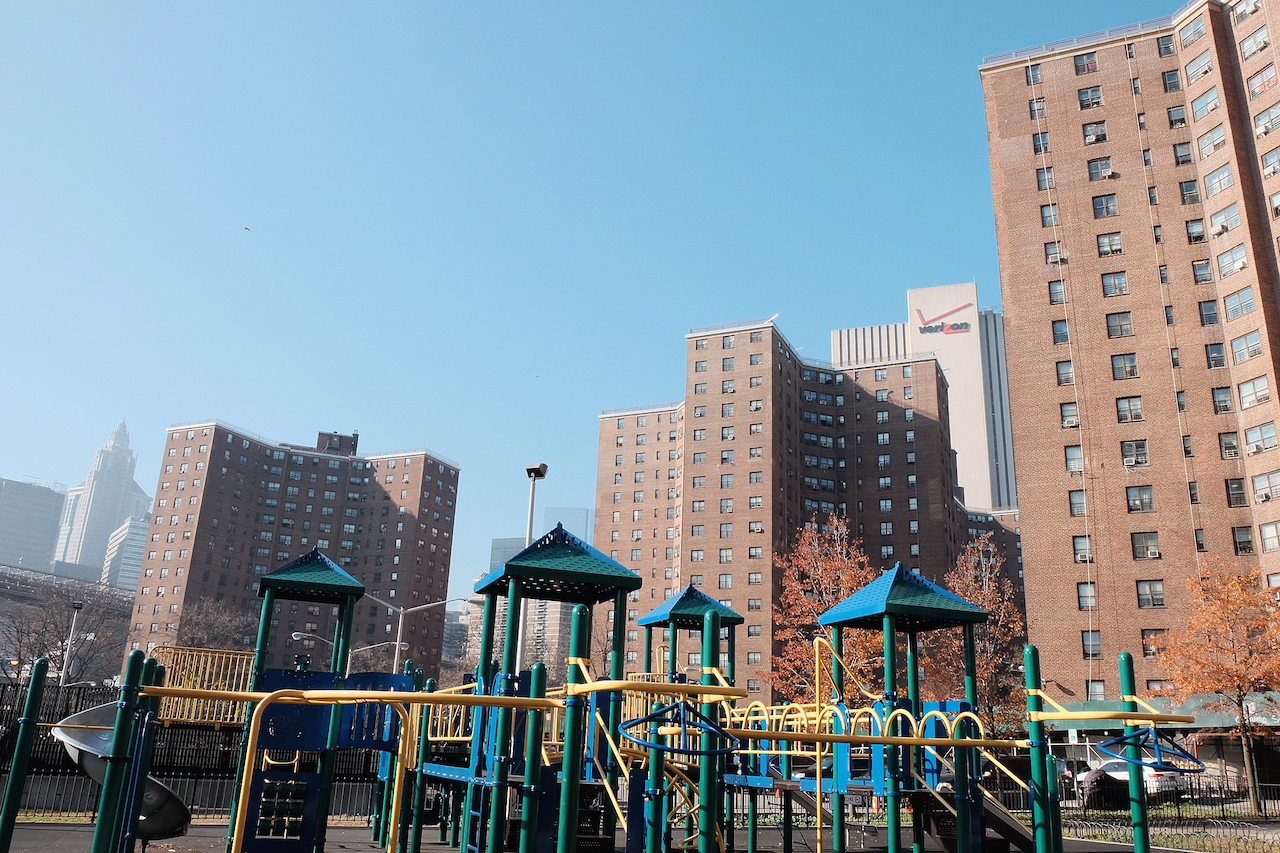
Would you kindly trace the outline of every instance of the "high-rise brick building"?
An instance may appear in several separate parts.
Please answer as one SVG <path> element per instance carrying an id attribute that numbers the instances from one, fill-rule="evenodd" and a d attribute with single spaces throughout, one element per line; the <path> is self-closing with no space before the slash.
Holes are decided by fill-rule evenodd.
<path id="1" fill-rule="evenodd" d="M 1153 643 L 1160 632 L 1186 622 L 1189 577 L 1197 576 L 1209 555 L 1260 569 L 1273 585 L 1280 581 L 1280 460 L 1277 454 L 1274 335 L 1278 323 L 1276 242 L 1280 229 L 1280 95 L 1265 3 L 1246 0 L 1234 4 L 1188 3 L 1171 17 L 987 58 L 980 69 L 986 103 L 1018 483 L 1030 639 L 1041 647 L 1048 687 L 1059 699 L 1120 698 L 1114 660 L 1121 650 L 1135 654 L 1140 685 L 1159 686 L 1160 674 Z"/>
<path id="2" fill-rule="evenodd" d="M 783 580 L 773 558 L 788 548 L 804 522 L 835 512 L 846 514 L 873 564 L 889 567 L 896 561 L 936 579 L 953 564 L 960 534 L 947 412 L 947 383 L 933 358 L 910 357 L 842 368 L 801 358 L 770 320 L 694 329 L 686 337 L 687 365 L 683 400 L 672 404 L 611 410 L 600 415 L 595 547 L 644 577 L 645 587 L 631 596 L 627 614 L 627 669 L 635 670 L 643 642 L 635 620 L 691 582 L 746 617 L 737 639 L 739 682 L 755 693 L 769 690 L 764 677 L 772 651 L 772 613 Z M 680 664 L 693 647 L 683 636 L 678 640 Z"/>
<path id="3" fill-rule="evenodd" d="M 320 433 L 314 447 L 279 443 L 216 420 L 174 425 L 169 429 L 157 485 L 157 497 L 138 585 L 131 636 L 132 647 L 148 649 L 179 640 L 184 609 L 208 603 L 255 617 L 259 614 L 258 579 L 283 564 L 317 547 L 384 601 L 407 608 L 447 598 L 459 467 L 444 457 L 424 449 L 358 456 L 358 434 Z M 288 665 L 294 654 L 317 649 L 315 638 L 291 639 L 293 631 L 332 639 L 336 614 L 327 606 L 284 601 L 277 604 L 276 648 L 269 649 L 269 664 Z M 423 663 L 429 675 L 438 671 L 445 617 L 443 605 L 407 615 L 404 638 L 410 645 L 407 655 Z M 395 640 L 399 614 L 366 598 L 357 604 L 352 645 L 357 648 Z"/>

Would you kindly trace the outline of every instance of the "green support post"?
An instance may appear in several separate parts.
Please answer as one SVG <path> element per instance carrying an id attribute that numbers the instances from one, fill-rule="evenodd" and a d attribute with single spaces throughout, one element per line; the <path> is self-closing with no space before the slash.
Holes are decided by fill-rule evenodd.
<path id="1" fill-rule="evenodd" d="M 711 753 L 720 748 L 719 738 L 710 731 L 703 731 L 701 737 L 701 749 L 703 753 L 699 758 L 699 824 L 698 847 L 699 853 L 720 853 L 715 831 L 718 824 L 718 763 Z M 701 673 L 700 684 L 706 688 L 715 685 L 712 669 L 719 663 L 720 617 L 718 612 L 710 611 L 704 614 L 702 632 Z M 716 719 L 716 704 L 708 701 L 704 694 L 700 709 L 703 716 L 709 719 Z"/>
<path id="2" fill-rule="evenodd" d="M 472 712 L 472 730 L 470 760 L 472 780 L 467 782 L 461 817 L 460 838 L 455 845 L 460 849 L 470 841 L 473 804 L 476 794 L 477 785 L 475 778 L 484 749 L 485 709 L 477 705 Z M 493 637 L 496 620 L 496 606 L 495 593 L 486 593 L 481 625 L 476 688 L 475 693 L 493 693 L 490 677 L 492 671 L 491 658 L 493 647 Z"/>
<path id="3" fill-rule="evenodd" d="M 451 835 L 449 843 L 453 848 L 461 849 L 462 842 L 461 838 L 463 810 L 466 799 L 466 786 L 461 784 L 452 785 L 452 792 L 450 800 L 451 819 Z"/>
<path id="4" fill-rule="evenodd" d="M 912 715 L 918 721 L 922 715 L 919 685 L 919 654 L 918 635 L 916 631 L 908 631 L 907 636 L 907 693 Z M 912 815 L 912 853 L 924 853 L 925 826 L 923 816 L 913 804 Z M 913 772 L 908 787 L 913 792 L 917 790 L 918 783 L 914 774 L 921 772 L 921 760 L 920 749 L 913 745 L 909 749 L 909 764 Z"/>
<path id="5" fill-rule="evenodd" d="M 651 673 L 653 660 L 652 654 L 653 652 L 653 630 L 651 626 L 645 628 L 643 652 L 644 673 Z"/>
<path id="6" fill-rule="evenodd" d="M 158 697 L 139 698 L 139 713 L 134 729 L 130 755 L 135 757 L 137 764 L 131 771 L 136 780 L 131 798 L 125 800 L 133 806 L 124 816 L 123 832 L 118 849 L 122 853 L 133 853 L 135 843 L 138 818 L 138 809 L 141 805 L 150 763 L 152 728 L 146 725 L 146 714 L 158 712 L 160 701 Z M 141 683 L 143 687 L 158 686 L 163 684 L 164 667 L 160 666 L 156 659 L 148 657 L 144 663 Z"/>
<path id="7" fill-rule="evenodd" d="M 652 745 L 649 750 L 648 787 L 645 793 L 645 853 L 663 853 L 663 843 L 665 830 L 664 785 L 665 778 L 664 761 L 664 751 Z M 654 719 L 650 724 L 648 741 L 652 744 L 661 744 L 660 737 L 661 720 Z M 651 712 L 655 714 L 660 711 L 663 706 L 661 702 L 654 702 L 651 707 Z"/>
<path id="8" fill-rule="evenodd" d="M 668 623 L 669 642 L 668 643 L 668 659 L 667 663 L 668 671 L 668 682 L 675 683 L 678 670 L 677 665 L 677 629 L 674 619 Z"/>
<path id="9" fill-rule="evenodd" d="M 1031 719 L 1043 709 L 1043 703 L 1039 693 L 1041 682 L 1038 649 L 1029 643 L 1024 649 L 1025 686 L 1027 693 L 1028 723 L 1028 735 L 1031 757 L 1031 799 L 1034 841 L 1037 853 L 1051 853 L 1051 847 L 1048 817 L 1047 783 L 1045 778 L 1046 734 L 1044 722 Z"/>
<path id="10" fill-rule="evenodd" d="M 513 709 L 505 707 L 497 709 L 497 723 L 494 747 L 495 753 L 490 759 L 495 764 L 495 772 L 489 775 L 497 783 L 492 793 L 488 831 L 488 851 L 503 851 L 506 846 L 508 807 L 506 782 L 512 760 Z M 523 601 L 522 581 L 513 578 L 508 583 L 506 633 L 503 652 L 502 671 L 497 676 L 501 683 L 495 683 L 494 694 L 506 697 L 516 696 L 516 682 L 520 663 L 517 657 Z"/>
<path id="11" fill-rule="evenodd" d="M 1134 834 L 1134 853 L 1150 853 L 1150 842 L 1143 767 L 1140 763 L 1142 756 L 1140 745 L 1130 741 L 1126 746 L 1126 758 L 1129 764 L 1128 783 L 1131 817 Z M 1123 711 L 1135 713 L 1139 710 L 1136 701 L 1136 682 L 1132 654 L 1123 651 L 1118 657 L 1123 705 Z M 1138 731 L 1138 727 L 1125 724 L 1124 731 L 1125 736 L 1133 735 Z"/>
<path id="12" fill-rule="evenodd" d="M 263 592 L 263 600 L 252 668 L 250 689 L 255 693 L 261 690 L 265 671 L 267 647 L 275 602 L 275 589 L 269 588 Z M 241 747 L 237 761 L 236 780 L 242 779 L 245 773 L 250 772 L 252 757 L 247 754 L 249 726 L 245 725 L 243 729 Z M 230 812 L 233 816 L 237 811 L 239 791 L 239 785 L 234 785 L 231 793 Z M 234 820 L 228 828 L 225 848 L 226 853 L 230 853 L 233 839 Z M 254 703 L 247 703 L 244 719 L 250 719 L 254 709 Z M 323 814 L 320 825 L 323 836 Z M 102 820 L 99 814 L 99 825 Z"/>
<path id="13" fill-rule="evenodd" d="M 889 744 L 885 749 L 885 764 L 887 771 L 885 783 L 887 820 L 887 853 L 899 853 L 901 845 L 901 806 L 899 795 L 898 777 L 901 771 L 898 747 Z M 896 620 L 892 614 L 884 614 L 883 619 L 884 695 L 883 706 L 886 717 L 895 709 L 897 695 L 896 676 L 897 661 L 896 652 Z M 895 735 L 898 728 L 896 724 L 887 727 L 887 735 Z"/>
<path id="14" fill-rule="evenodd" d="M 545 712 L 539 709 L 531 709 L 527 712 L 525 728 L 525 759 L 524 782 L 522 788 L 522 809 L 519 844 L 519 853 L 536 853 L 536 838 L 540 789 L 542 748 L 544 738 Z M 531 666 L 530 679 L 530 698 L 543 699 L 546 693 L 546 665 L 542 662 L 536 662 Z"/>
<path id="15" fill-rule="evenodd" d="M 18 733 L 0 814 L 0 850 L 9 851 L 23 793 L 30 756 L 39 724 L 40 709 L 49 666 L 49 660 L 43 657 L 36 660 L 32 668 L 22 715 L 19 721 Z"/>
<path id="16" fill-rule="evenodd" d="M 317 828 L 312 850 L 316 853 L 323 853 L 325 845 L 332 796 L 333 780 L 336 770 L 337 754 L 341 725 L 342 707 L 336 705 L 330 712 L 326 749 L 321 753 L 319 762 L 320 784 L 320 794 L 317 809 Z M 335 628 L 335 635 L 330 667 L 330 672 L 335 675 L 335 687 L 342 690 L 346 685 L 345 679 L 350 653 L 350 642 L 349 637 L 354 617 L 356 599 L 348 596 L 342 604 L 338 622 Z M 269 588 L 265 593 L 263 611 L 265 624 L 269 627 L 274 598 L 274 590 Z M 260 627 L 259 647 L 265 646 L 266 631 Z M 255 690 L 260 686 L 255 665 Z M 250 705 L 246 718 L 253 712 Z"/>
<path id="17" fill-rule="evenodd" d="M 567 691 L 565 703 L 563 743 L 564 751 L 557 844 L 557 853 L 576 853 L 577 845 L 579 795 L 585 747 L 586 698 Z M 570 657 L 585 659 L 589 656 L 589 612 L 586 605 L 575 605 L 572 615 L 570 642 Z M 585 681 L 578 665 L 570 664 L 567 675 L 568 690 Z"/>
<path id="18" fill-rule="evenodd" d="M 99 802 L 98 815 L 93 837 L 92 853 L 114 853 L 121 834 L 122 817 L 121 813 L 129 775 L 129 747 L 133 737 L 137 696 L 140 689 L 145 657 L 141 650 L 134 650 L 128 656 L 123 677 L 111 743 L 106 759 L 107 765 Z"/>
<path id="19" fill-rule="evenodd" d="M 421 716 L 421 723 L 419 727 L 419 746 L 415 771 L 412 776 L 414 782 L 410 837 L 408 849 L 412 851 L 420 850 L 423 831 L 422 816 L 426 803 L 426 788 L 424 781 L 423 769 L 430 759 L 431 748 L 427 733 L 427 725 L 430 715 L 430 706 L 424 705 L 420 708 Z M 437 690 L 436 678 L 428 678 L 421 688 L 422 692 L 433 693 Z M 415 674 L 415 682 L 420 679 L 423 672 L 420 668 Z M 443 814 L 440 822 L 444 823 Z"/>
<path id="20" fill-rule="evenodd" d="M 1049 827 L 1052 849 L 1051 853 L 1063 853 L 1062 842 L 1061 803 L 1061 788 L 1057 771 L 1056 758 L 1052 755 L 1051 750 L 1047 750 L 1046 763 L 1047 777 L 1049 781 Z"/>

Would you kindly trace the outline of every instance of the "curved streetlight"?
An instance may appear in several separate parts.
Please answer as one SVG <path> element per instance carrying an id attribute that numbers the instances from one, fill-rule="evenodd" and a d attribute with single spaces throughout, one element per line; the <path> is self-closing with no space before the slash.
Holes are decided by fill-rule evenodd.
<path id="1" fill-rule="evenodd" d="M 379 643 L 352 649 L 348 654 L 347 668 L 344 677 L 350 674 L 351 663 L 350 658 L 356 653 L 395 644 L 407 649 L 409 644 L 396 641 L 387 641 Z M 319 640 L 332 647 L 335 646 L 333 642 L 321 636 L 315 634 L 304 632 L 293 632 L 291 636 L 293 640 L 301 640 L 307 638 L 311 638 Z M 398 653 L 401 649 L 397 648 L 397 658 Z"/>
<path id="2" fill-rule="evenodd" d="M 545 478 L 549 467 L 545 462 L 526 465 L 526 473 L 530 481 L 530 486 L 526 543 L 526 548 L 532 546 L 536 485 L 538 481 Z M 516 640 L 517 658 L 516 670 L 520 670 L 524 665 L 525 659 L 526 627 L 528 599 L 521 595 L 519 618 L 517 622 L 517 636 Z M 511 638 L 507 637 L 506 642 L 511 643 Z"/>
<path id="3" fill-rule="evenodd" d="M 403 642 L 403 631 L 405 618 L 407 614 L 434 607 L 441 606 L 454 602 L 465 602 L 469 600 L 464 598 L 443 599 L 407 608 L 402 607 L 388 603 L 373 595 L 366 592 L 364 597 L 371 599 L 397 613 L 399 617 L 396 642 L 398 645 L 393 664 L 393 670 L 398 672 L 400 660 L 399 655 L 400 651 L 408 648 L 408 644 Z"/>

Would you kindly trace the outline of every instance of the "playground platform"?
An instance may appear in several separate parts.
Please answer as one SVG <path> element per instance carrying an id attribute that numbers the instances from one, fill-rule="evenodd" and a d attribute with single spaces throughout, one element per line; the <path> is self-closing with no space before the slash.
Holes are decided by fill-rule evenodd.
<path id="1" fill-rule="evenodd" d="M 10 853 L 86 853 L 90 850 L 94 827 L 90 824 L 20 824 L 16 829 Z M 221 853 L 225 848 L 227 827 L 214 825 L 193 825 L 186 836 L 151 843 L 146 848 L 151 853 Z M 370 839 L 369 829 L 362 827 L 330 827 L 325 853 L 372 853 L 383 849 Z M 1064 838 L 1064 853 L 1115 853 L 1133 849 L 1132 845 Z M 851 829 L 849 851 L 870 851 L 874 853 L 887 853 L 883 827 L 877 835 L 867 832 L 865 840 L 857 829 Z M 782 846 L 781 832 L 772 828 L 760 827 L 759 850 L 780 850 Z M 811 831 L 796 829 L 795 834 L 796 850 L 814 850 Z M 425 838 L 422 853 L 444 853 L 457 849 Z M 930 838 L 926 838 L 925 850 L 934 853 L 941 850 Z M 623 848 L 624 836 L 618 833 L 618 850 Z M 1169 848 L 1152 847 L 1152 851 L 1165 851 Z M 901 853 L 909 853 L 909 845 Z"/>

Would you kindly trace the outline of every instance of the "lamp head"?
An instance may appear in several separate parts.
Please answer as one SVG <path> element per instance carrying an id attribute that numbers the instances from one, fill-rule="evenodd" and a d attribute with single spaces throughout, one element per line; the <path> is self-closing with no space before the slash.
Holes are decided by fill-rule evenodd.
<path id="1" fill-rule="evenodd" d="M 531 464 L 526 466 L 526 472 L 529 478 L 533 480 L 539 480 L 545 478 L 548 468 L 547 463 Z"/>
<path id="2" fill-rule="evenodd" d="M 293 640 L 300 640 L 310 636 L 308 633 L 302 632 L 293 632 L 291 636 Z"/>
<path id="3" fill-rule="evenodd" d="M 84 608 L 84 602 L 81 600 L 73 600 L 71 604 L 73 610 L 78 611 Z"/>

